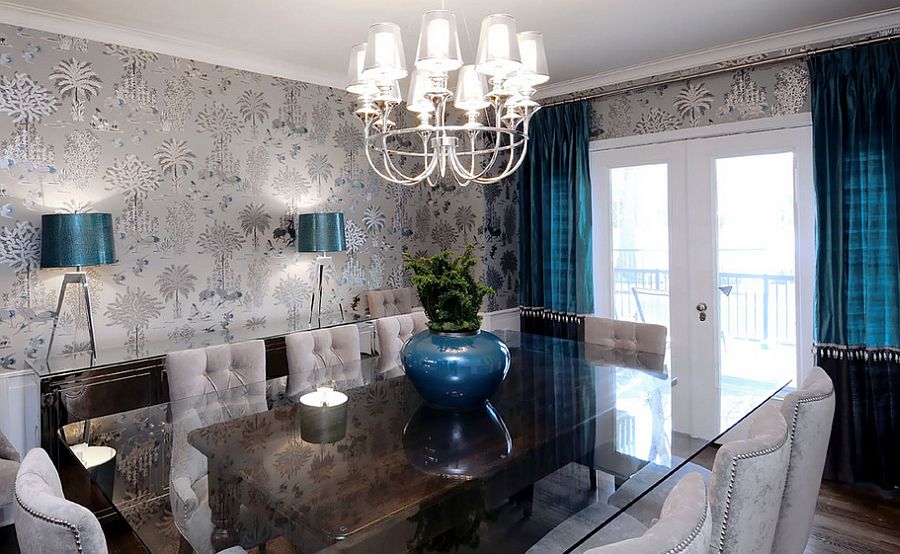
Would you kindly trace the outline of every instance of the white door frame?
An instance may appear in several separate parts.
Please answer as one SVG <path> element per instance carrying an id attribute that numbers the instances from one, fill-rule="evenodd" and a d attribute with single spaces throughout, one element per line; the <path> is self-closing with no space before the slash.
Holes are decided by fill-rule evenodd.
<path id="1" fill-rule="evenodd" d="M 690 415 L 673 413 L 673 427 L 694 436 L 709 437 L 719 434 L 717 418 L 710 417 L 713 410 L 718 414 L 719 398 L 717 394 L 719 373 L 714 360 L 718 360 L 719 297 L 702 288 L 717 285 L 716 237 L 700 229 L 714 229 L 716 209 L 711 157 L 737 156 L 780 151 L 795 151 L 795 228 L 797 243 L 811 248 L 795 248 L 795 259 L 799 384 L 813 364 L 811 349 L 804 347 L 812 344 L 812 292 L 814 284 L 814 224 L 815 204 L 812 182 L 811 115 L 806 113 L 643 135 L 593 141 L 590 145 L 593 201 L 594 291 L 611 291 L 607 294 L 595 294 L 595 314 L 612 315 L 612 276 L 609 168 L 662 163 L 669 164 L 669 208 L 670 328 L 673 373 L 681 384 L 675 392 L 693 406 L 708 405 L 711 411 L 692 410 Z M 693 305 L 701 301 L 709 305 L 707 322 L 700 323 Z M 698 193 L 698 187 L 688 187 L 688 171 L 692 178 L 711 185 Z M 703 219 L 699 225 L 687 225 L 686 218 L 674 216 L 686 213 Z M 690 260 L 702 261 L 687 268 Z M 678 344 L 689 344 L 689 348 L 678 348 Z M 717 385 L 710 388 L 709 379 Z"/>

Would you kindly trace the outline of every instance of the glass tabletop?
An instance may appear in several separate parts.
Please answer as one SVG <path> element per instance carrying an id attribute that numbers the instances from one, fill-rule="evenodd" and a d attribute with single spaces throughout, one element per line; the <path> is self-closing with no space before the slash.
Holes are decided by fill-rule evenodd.
<path id="1" fill-rule="evenodd" d="M 723 433 L 782 388 L 752 381 L 711 383 L 724 401 L 715 406 L 694 404 L 684 377 L 673 378 L 661 357 L 606 349 L 596 345 L 514 332 L 498 332 L 510 349 L 513 364 L 500 390 L 483 409 L 459 413 L 436 410 L 423 403 L 395 359 L 375 357 L 337 366 L 294 372 L 283 378 L 64 426 L 60 438 L 89 469 L 91 477 L 151 552 L 166 552 L 182 535 L 197 552 L 212 552 L 237 543 L 247 548 L 278 538 L 304 553 L 331 550 L 400 552 L 461 551 L 525 552 L 553 534 L 553 549 L 564 551 L 621 515 L 621 508 L 654 488 L 719 436 L 694 437 L 690 421 L 717 417 Z M 561 535 L 556 529 L 577 515 L 582 524 Z"/>

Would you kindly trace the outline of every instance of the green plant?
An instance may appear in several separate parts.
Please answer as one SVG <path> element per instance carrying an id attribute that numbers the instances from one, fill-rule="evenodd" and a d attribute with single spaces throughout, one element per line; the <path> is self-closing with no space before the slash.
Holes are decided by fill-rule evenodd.
<path id="1" fill-rule="evenodd" d="M 469 270 L 477 263 L 473 255 L 474 245 L 469 244 L 463 253 L 457 256 L 451 250 L 446 250 L 432 257 L 416 258 L 408 252 L 404 253 L 405 268 L 413 272 L 412 283 L 416 287 L 420 300 L 429 319 L 428 327 L 433 331 L 442 332 L 467 332 L 479 330 L 481 319 L 478 313 L 485 295 L 494 295 L 495 291 L 483 283 L 475 281 Z"/>

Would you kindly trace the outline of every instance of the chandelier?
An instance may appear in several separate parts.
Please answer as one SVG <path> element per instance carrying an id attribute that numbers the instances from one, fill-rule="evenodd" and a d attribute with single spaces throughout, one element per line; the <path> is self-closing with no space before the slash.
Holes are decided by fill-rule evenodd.
<path id="1" fill-rule="evenodd" d="M 488 15 L 482 22 L 475 64 L 462 65 L 455 15 L 448 10 L 434 10 L 423 14 L 414 71 L 408 73 L 399 25 L 392 23 L 376 23 L 369 28 L 367 42 L 351 47 L 348 91 L 359 96 L 355 113 L 364 124 L 364 148 L 369 164 L 383 178 L 394 183 L 411 185 L 425 181 L 436 187 L 438 177 L 452 176 L 459 185 L 494 183 L 511 175 L 523 162 L 527 150 L 529 118 L 541 107 L 533 98 L 535 87 L 549 80 L 542 36 L 539 32 L 517 32 L 515 18 L 504 14 Z M 402 101 L 400 82 L 409 75 L 409 85 L 405 111 L 416 114 L 417 122 L 403 128 L 398 107 Z M 455 92 L 451 90 L 451 74 L 457 70 Z"/>

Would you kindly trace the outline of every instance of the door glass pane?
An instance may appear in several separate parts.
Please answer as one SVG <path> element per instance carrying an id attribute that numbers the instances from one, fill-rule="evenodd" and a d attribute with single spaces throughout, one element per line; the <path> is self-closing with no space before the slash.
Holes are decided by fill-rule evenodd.
<path id="1" fill-rule="evenodd" d="M 661 324 L 669 328 L 668 168 L 667 164 L 655 164 L 610 169 L 613 258 L 613 317 L 618 319 Z"/>
<path id="2" fill-rule="evenodd" d="M 718 277 L 719 293 L 719 362 L 721 379 L 752 387 L 754 382 L 782 383 L 795 377 L 797 362 L 795 283 L 794 156 L 792 152 L 715 159 L 715 176 L 717 199 Z M 740 398 L 723 399 L 723 410 L 728 404 L 740 409 Z"/>

